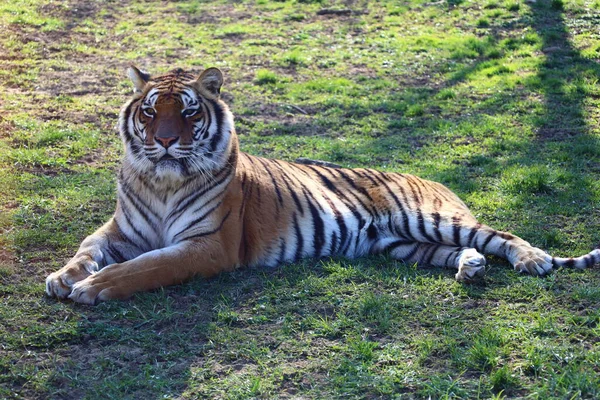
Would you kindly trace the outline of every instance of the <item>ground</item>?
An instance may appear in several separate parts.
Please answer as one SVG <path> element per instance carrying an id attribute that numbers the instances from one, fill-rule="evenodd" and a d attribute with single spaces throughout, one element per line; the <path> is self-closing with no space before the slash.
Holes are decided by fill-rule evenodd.
<path id="1" fill-rule="evenodd" d="M 302 156 L 343 165 L 412 173 L 444 183 L 460 195 L 482 222 L 516 234 L 558 256 L 582 255 L 600 242 L 600 84 L 600 4 L 599 0 L 369 1 L 86 1 L 14 0 L 0 5 L 0 308 L 0 398 L 54 399 L 245 398 L 598 398 L 600 394 L 600 276 L 598 267 L 583 271 L 561 269 L 542 279 L 515 274 L 505 261 L 491 258 L 484 282 L 472 285 L 457 283 L 451 270 L 421 269 L 385 258 L 309 260 L 275 269 L 247 269 L 135 296 L 131 300 L 86 307 L 45 297 L 43 279 L 73 255 L 82 239 L 111 216 L 115 201 L 115 175 L 122 152 L 115 128 L 119 109 L 133 90 L 124 72 L 131 63 L 156 73 L 180 66 L 197 72 L 214 65 L 225 72 L 224 99 L 232 106 L 243 150 L 253 154 L 292 160 Z"/>

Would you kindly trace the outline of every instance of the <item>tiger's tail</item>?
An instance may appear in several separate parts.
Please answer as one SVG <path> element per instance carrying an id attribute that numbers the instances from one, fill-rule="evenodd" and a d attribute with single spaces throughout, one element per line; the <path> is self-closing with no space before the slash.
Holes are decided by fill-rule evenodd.
<path id="1" fill-rule="evenodd" d="M 600 248 L 596 248 L 587 254 L 582 256 L 573 258 L 571 257 L 567 258 L 555 257 L 552 258 L 552 262 L 554 267 L 565 267 L 581 269 L 589 268 L 600 262 Z"/>

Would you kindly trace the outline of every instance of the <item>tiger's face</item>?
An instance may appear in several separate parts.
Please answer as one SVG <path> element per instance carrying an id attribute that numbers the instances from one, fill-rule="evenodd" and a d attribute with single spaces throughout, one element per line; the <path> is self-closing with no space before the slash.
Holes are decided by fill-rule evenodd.
<path id="1" fill-rule="evenodd" d="M 127 158 L 132 166 L 141 173 L 152 174 L 160 179 L 181 180 L 191 176 L 198 175 L 210 180 L 211 172 L 222 168 L 226 159 L 233 128 L 232 116 L 224 103 L 219 100 L 219 92 L 223 81 L 221 72 L 215 68 L 206 69 L 198 78 L 181 70 L 175 70 L 162 76 L 152 77 L 132 66 L 128 72 L 135 89 L 135 96 L 124 108 L 121 114 L 121 133 L 126 144 Z"/>

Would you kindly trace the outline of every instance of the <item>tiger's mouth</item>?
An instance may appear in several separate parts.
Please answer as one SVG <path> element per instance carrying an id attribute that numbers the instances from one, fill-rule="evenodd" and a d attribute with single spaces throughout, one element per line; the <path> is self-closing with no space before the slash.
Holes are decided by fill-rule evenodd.
<path id="1" fill-rule="evenodd" d="M 154 160 L 155 164 L 169 164 L 180 163 L 180 160 L 173 156 L 167 153 L 168 154 L 166 154 L 159 158 Z"/>

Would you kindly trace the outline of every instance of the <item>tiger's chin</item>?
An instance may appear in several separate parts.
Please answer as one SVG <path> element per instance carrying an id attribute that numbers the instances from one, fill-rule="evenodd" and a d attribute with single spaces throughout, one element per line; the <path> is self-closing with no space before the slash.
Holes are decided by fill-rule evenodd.
<path id="1" fill-rule="evenodd" d="M 161 160 L 155 164 L 155 173 L 157 178 L 161 180 L 175 181 L 175 182 L 184 180 L 186 173 L 185 167 L 178 161 L 174 159 L 169 159 L 165 160 Z"/>

